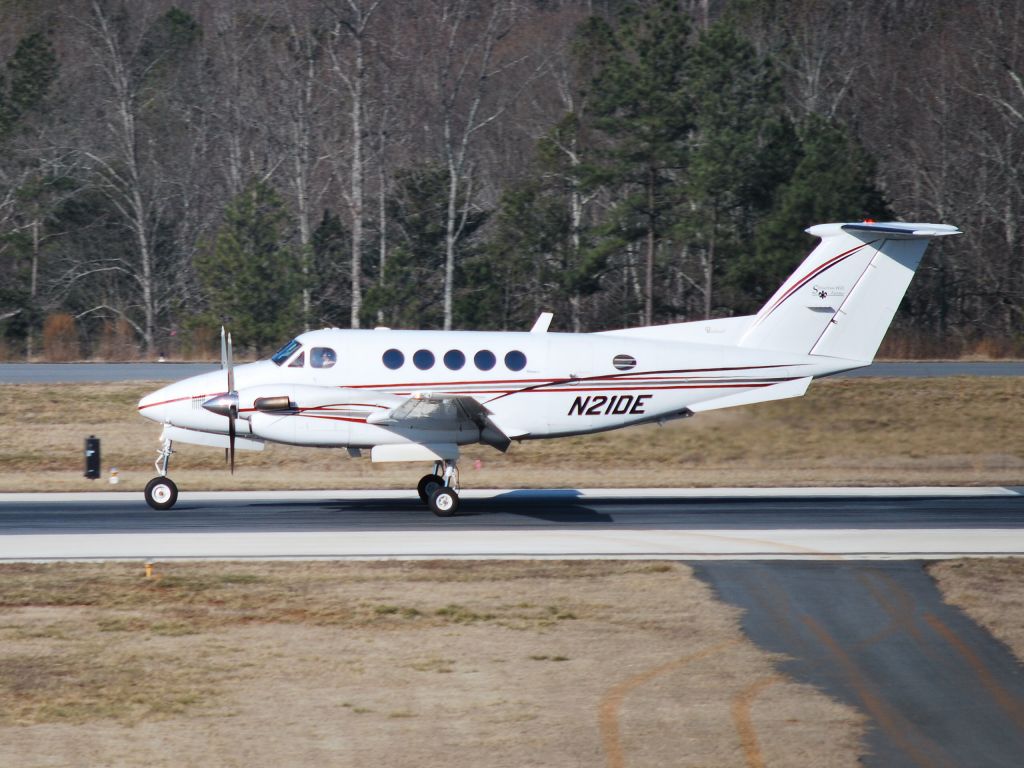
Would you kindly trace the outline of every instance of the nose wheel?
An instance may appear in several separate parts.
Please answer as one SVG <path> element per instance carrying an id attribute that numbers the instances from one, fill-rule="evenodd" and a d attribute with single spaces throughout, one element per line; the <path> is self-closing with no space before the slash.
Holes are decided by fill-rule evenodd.
<path id="1" fill-rule="evenodd" d="M 173 452 L 171 440 L 164 440 L 161 450 L 155 463 L 156 469 L 159 475 L 148 482 L 144 490 L 144 496 L 147 503 L 152 509 L 163 510 L 173 507 L 177 500 L 178 494 L 178 489 L 175 483 L 166 476 L 170 457 Z"/>
<path id="2" fill-rule="evenodd" d="M 176 502 L 178 495 L 178 490 L 176 485 L 173 481 L 166 477 L 156 477 L 149 481 L 144 490 L 145 499 L 151 508 L 159 510 L 165 510 L 171 508 Z"/>

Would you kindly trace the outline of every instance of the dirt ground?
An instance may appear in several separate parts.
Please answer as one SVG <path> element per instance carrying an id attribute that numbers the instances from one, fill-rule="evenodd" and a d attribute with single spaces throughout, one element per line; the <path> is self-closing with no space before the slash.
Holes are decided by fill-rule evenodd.
<path id="1" fill-rule="evenodd" d="M 813 485 L 1024 485 L 1024 377 L 925 379 L 842 379 L 817 381 L 803 398 L 706 413 L 690 419 L 581 437 L 514 444 L 506 455 L 484 446 L 466 447 L 461 464 L 463 487 L 645 487 Z M 158 383 L 0 386 L 0 491 L 141 489 L 154 472 L 160 426 L 137 415 L 136 401 Z M 371 464 L 368 459 L 350 459 L 344 451 L 274 445 L 259 453 L 239 451 L 236 475 L 226 472 L 223 450 L 180 444 L 171 462 L 171 475 L 184 490 L 299 488 L 411 488 L 424 468 L 414 464 Z M 102 439 L 104 473 L 117 466 L 121 483 L 114 488 L 104 479 L 93 482 L 83 479 L 83 438 L 92 433 Z"/>
<path id="2" fill-rule="evenodd" d="M 936 581 L 946 602 L 959 607 L 976 622 L 1009 647 L 1016 657 L 1024 663 L 1024 558 L 985 558 L 942 561 L 929 565 L 929 573 Z"/>
<path id="3" fill-rule="evenodd" d="M 715 602 L 706 586 L 678 563 L 592 562 L 184 563 L 156 564 L 155 579 L 144 578 L 142 564 L 0 565 L 0 764 L 24 766 L 278 766 L 282 765 L 387 766 L 856 766 L 863 728 L 861 715 L 777 674 L 770 656 L 744 640 L 735 609 Z"/>

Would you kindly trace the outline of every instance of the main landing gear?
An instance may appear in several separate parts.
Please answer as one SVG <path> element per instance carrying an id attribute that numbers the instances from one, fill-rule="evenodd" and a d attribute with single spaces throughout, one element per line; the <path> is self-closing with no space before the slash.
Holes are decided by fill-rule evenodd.
<path id="1" fill-rule="evenodd" d="M 155 463 L 156 469 L 159 475 L 148 482 L 144 491 L 145 498 L 150 507 L 159 510 L 167 510 L 175 505 L 178 495 L 178 490 L 176 484 L 166 476 L 170 456 L 173 452 L 171 440 L 165 440 Z"/>
<path id="2" fill-rule="evenodd" d="M 445 517 L 454 515 L 459 506 L 458 485 L 458 472 L 456 460 L 435 462 L 433 473 L 423 476 L 416 487 L 422 501 L 427 504 L 435 515 Z"/>

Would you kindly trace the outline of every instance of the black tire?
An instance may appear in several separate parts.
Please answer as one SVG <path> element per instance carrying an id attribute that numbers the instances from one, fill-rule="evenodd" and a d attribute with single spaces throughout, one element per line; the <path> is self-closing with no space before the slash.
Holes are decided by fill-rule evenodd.
<path id="1" fill-rule="evenodd" d="M 455 514 L 459 505 L 459 498 L 457 493 L 451 488 L 443 487 L 434 491 L 429 500 L 429 506 L 431 510 L 435 515 L 443 517 L 448 517 Z"/>
<path id="2" fill-rule="evenodd" d="M 444 486 L 444 482 L 441 476 L 434 474 L 429 474 L 421 478 L 418 484 L 417 491 L 423 503 L 429 504 L 430 498 L 434 491 Z"/>
<path id="3" fill-rule="evenodd" d="M 178 490 L 176 485 L 173 481 L 166 477 L 155 477 L 147 483 L 144 492 L 146 501 L 151 508 L 158 510 L 164 510 L 169 509 L 174 506 L 178 497 Z"/>

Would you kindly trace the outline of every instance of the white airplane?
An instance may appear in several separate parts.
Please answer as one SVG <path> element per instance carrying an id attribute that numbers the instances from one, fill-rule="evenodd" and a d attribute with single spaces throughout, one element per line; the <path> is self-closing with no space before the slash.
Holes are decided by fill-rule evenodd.
<path id="1" fill-rule="evenodd" d="M 144 489 L 148 505 L 161 510 L 173 507 L 179 491 L 166 473 L 174 442 L 226 448 L 233 472 L 235 448 L 261 450 L 267 442 L 346 449 L 355 457 L 368 448 L 374 462 L 432 461 L 434 470 L 419 481 L 418 494 L 437 516 L 453 515 L 459 504 L 457 462 L 461 445 L 483 443 L 505 452 L 513 441 L 577 435 L 685 417 L 705 411 L 804 395 L 811 380 L 870 364 L 931 238 L 961 233 L 955 226 L 870 221 L 817 225 L 806 230 L 822 241 L 756 315 L 581 334 L 548 333 L 551 313 L 543 313 L 529 332 L 493 332 L 323 329 L 300 334 L 267 360 L 233 367 L 230 336 L 222 340 L 223 369 L 176 382 L 144 397 L 137 407 L 142 416 L 164 424 L 156 476 Z"/>

